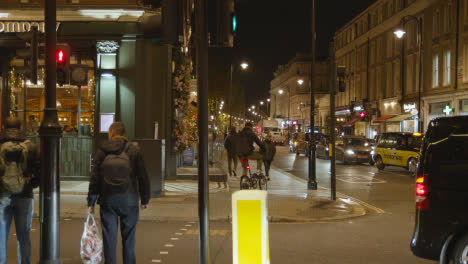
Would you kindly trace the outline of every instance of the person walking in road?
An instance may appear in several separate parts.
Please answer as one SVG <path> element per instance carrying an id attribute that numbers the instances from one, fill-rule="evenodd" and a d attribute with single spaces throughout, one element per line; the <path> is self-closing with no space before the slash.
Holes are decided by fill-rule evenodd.
<path id="1" fill-rule="evenodd" d="M 269 173 L 270 167 L 275 155 L 276 151 L 276 146 L 274 142 L 272 140 L 272 136 L 269 134 L 268 134 L 263 142 L 263 143 L 265 147 L 265 151 L 263 154 L 263 158 L 265 170 L 265 176 L 266 176 L 268 180 L 270 180 Z"/>
<path id="2" fill-rule="evenodd" d="M 227 156 L 229 175 L 232 176 L 237 176 L 236 173 L 238 161 L 238 158 L 235 152 L 234 144 L 235 144 L 234 140 L 237 133 L 236 134 L 236 129 L 233 127 L 230 128 L 229 134 L 226 138 L 224 144 L 224 146 L 227 152 Z M 233 163 L 234 167 L 231 167 Z"/>
<path id="3" fill-rule="evenodd" d="M 129 142 L 125 135 L 125 127 L 123 123 L 119 122 L 114 122 L 109 129 L 109 140 L 100 145 L 95 155 L 88 196 L 88 213 L 94 213 L 94 207 L 97 200 L 100 205 L 100 213 L 103 238 L 105 264 L 116 264 L 116 253 L 118 226 L 119 220 L 123 247 L 123 263 L 128 264 L 136 264 L 135 247 L 135 235 L 136 227 L 139 216 L 139 208 L 146 209 L 150 199 L 150 184 L 141 152 L 137 144 Z"/>
<path id="4" fill-rule="evenodd" d="M 10 117 L 5 120 L 3 130 L 0 135 L 0 264 L 5 264 L 7 260 L 7 244 L 11 225 L 13 218 L 15 222 L 17 245 L 17 261 L 21 264 L 30 264 L 31 249 L 30 234 L 31 229 L 34 203 L 33 198 L 33 188 L 39 187 L 40 179 L 40 156 L 39 149 L 36 144 L 26 139 L 26 135 L 21 129 L 21 122 L 14 117 Z"/>

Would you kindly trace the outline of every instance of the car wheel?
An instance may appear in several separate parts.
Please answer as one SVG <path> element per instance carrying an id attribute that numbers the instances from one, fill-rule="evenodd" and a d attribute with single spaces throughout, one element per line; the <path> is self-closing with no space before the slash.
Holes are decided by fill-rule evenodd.
<path id="1" fill-rule="evenodd" d="M 457 264 L 468 264 L 468 234 L 466 234 L 457 241 L 454 248 L 453 255 L 452 263 Z"/>
<path id="2" fill-rule="evenodd" d="M 382 158 L 379 156 L 377 156 L 376 159 L 376 166 L 379 170 L 383 170 L 385 168 L 385 164 L 383 162 Z"/>
<path id="3" fill-rule="evenodd" d="M 375 163 L 373 160 L 370 160 L 369 163 L 369 165 L 373 166 Z"/>
<path id="4" fill-rule="evenodd" d="M 407 169 L 414 177 L 416 175 L 417 171 L 417 162 L 415 158 L 411 158 L 408 160 L 408 164 Z"/>

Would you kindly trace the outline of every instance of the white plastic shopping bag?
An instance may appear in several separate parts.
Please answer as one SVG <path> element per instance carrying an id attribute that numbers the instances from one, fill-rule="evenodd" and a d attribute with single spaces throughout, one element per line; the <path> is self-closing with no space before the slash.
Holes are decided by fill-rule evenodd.
<path id="1" fill-rule="evenodd" d="M 99 229 L 96 223 L 93 215 L 89 213 L 85 223 L 84 224 L 84 231 L 81 240 L 81 248 L 80 253 L 83 264 L 98 264 L 102 261 L 102 257 L 103 243 Z"/>

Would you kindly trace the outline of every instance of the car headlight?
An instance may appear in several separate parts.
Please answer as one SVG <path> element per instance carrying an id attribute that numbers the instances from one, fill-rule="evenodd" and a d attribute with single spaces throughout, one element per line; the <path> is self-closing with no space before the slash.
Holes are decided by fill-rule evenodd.
<path id="1" fill-rule="evenodd" d="M 294 142 L 294 146 L 297 146 L 297 142 Z"/>
<path id="2" fill-rule="evenodd" d="M 353 150 L 348 150 L 345 152 L 349 155 L 354 155 L 355 154 Z"/>
<path id="3" fill-rule="evenodd" d="M 368 144 L 367 142 L 363 145 L 367 147 L 368 145 L 369 147 L 369 142 Z"/>
<path id="4" fill-rule="evenodd" d="M 329 148 L 327 147 L 324 149 L 327 151 L 329 151 Z"/>
<path id="5" fill-rule="evenodd" d="M 375 146 L 371 146 L 371 149 L 374 150 L 375 148 Z"/>
<path id="6" fill-rule="evenodd" d="M 376 154 L 374 153 L 376 152 L 372 150 L 370 153 L 372 155 Z"/>

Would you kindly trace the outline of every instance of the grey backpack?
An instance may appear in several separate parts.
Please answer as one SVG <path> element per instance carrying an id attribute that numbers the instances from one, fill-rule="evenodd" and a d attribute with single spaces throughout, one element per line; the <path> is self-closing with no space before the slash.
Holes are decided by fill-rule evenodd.
<path id="1" fill-rule="evenodd" d="M 111 153 L 106 155 L 101 165 L 101 170 L 103 177 L 103 188 L 106 193 L 126 193 L 129 187 L 131 180 L 131 172 L 132 172 L 130 159 L 127 153 L 129 147 L 131 143 L 127 142 L 122 152 L 118 154 Z"/>
<path id="2" fill-rule="evenodd" d="M 22 192 L 26 181 L 24 177 L 24 174 L 27 168 L 27 164 L 28 150 L 27 146 L 28 140 L 24 141 L 25 142 L 10 141 L 3 143 L 0 148 L 0 160 L 1 182 L 2 187 L 5 192 L 15 194 Z"/>

